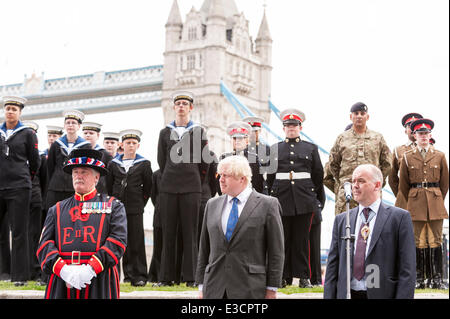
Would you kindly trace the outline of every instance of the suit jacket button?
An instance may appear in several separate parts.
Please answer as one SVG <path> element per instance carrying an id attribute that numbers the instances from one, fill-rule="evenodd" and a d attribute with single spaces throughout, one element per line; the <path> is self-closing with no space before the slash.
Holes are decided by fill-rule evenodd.
<path id="1" fill-rule="evenodd" d="M 294 181 L 290 181 L 292 182 L 290 183 L 294 185 L 296 183 Z"/>

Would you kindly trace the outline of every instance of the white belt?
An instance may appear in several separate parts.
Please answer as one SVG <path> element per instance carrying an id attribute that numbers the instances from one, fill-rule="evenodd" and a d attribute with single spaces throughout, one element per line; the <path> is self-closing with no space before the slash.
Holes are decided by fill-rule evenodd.
<path id="1" fill-rule="evenodd" d="M 311 178 L 311 174 L 307 172 L 294 172 L 292 171 L 288 173 L 276 173 L 276 179 L 281 180 L 286 180 L 305 179 L 309 179 Z"/>

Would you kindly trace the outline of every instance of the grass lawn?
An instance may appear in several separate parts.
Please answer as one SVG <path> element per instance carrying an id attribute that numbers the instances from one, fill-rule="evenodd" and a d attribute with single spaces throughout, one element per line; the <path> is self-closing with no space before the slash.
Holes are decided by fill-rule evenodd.
<path id="1" fill-rule="evenodd" d="M 177 285 L 170 287 L 153 287 L 151 283 L 147 283 L 147 285 L 143 287 L 134 287 L 129 284 L 131 283 L 121 283 L 121 292 L 146 291 L 196 291 L 199 289 L 195 288 L 186 287 L 186 284 Z M 15 287 L 14 284 L 8 281 L 0 281 L 0 290 L 37 290 L 44 291 L 46 286 L 40 286 L 34 281 L 29 281 L 26 286 L 19 287 Z M 278 291 L 285 294 L 304 293 L 323 293 L 323 287 L 305 288 L 300 288 L 296 286 L 288 286 L 285 288 L 279 289 Z M 425 293 L 444 293 L 448 294 L 450 292 L 447 290 L 425 289 L 419 289 L 415 291 L 416 294 Z"/>

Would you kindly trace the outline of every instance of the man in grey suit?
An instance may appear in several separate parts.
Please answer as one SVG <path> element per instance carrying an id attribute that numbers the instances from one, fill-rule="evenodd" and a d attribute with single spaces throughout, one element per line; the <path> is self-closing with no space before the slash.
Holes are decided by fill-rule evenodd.
<path id="1" fill-rule="evenodd" d="M 280 287 L 284 261 L 284 242 L 281 218 L 281 207 L 277 199 L 259 193 L 251 189 L 251 169 L 246 158 L 239 156 L 230 156 L 219 162 L 217 171 L 220 176 L 220 185 L 223 195 L 209 200 L 206 206 L 201 234 L 196 281 L 199 285 L 200 298 L 215 299 L 253 299 L 276 298 L 276 289 Z"/>
<path id="2" fill-rule="evenodd" d="M 351 299 L 410 299 L 414 297 L 415 280 L 416 276 L 415 265 L 415 247 L 412 220 L 408 211 L 382 203 L 380 196 L 383 180 L 382 172 L 375 166 L 370 164 L 359 165 L 354 171 L 352 178 L 352 193 L 359 206 L 350 210 L 350 218 L 351 234 L 355 234 L 355 240 L 351 247 Z M 344 239 L 346 222 L 346 212 L 335 217 L 331 246 L 329 252 L 325 278 L 324 293 L 324 299 L 345 299 L 347 294 L 346 253 L 346 244 Z"/>

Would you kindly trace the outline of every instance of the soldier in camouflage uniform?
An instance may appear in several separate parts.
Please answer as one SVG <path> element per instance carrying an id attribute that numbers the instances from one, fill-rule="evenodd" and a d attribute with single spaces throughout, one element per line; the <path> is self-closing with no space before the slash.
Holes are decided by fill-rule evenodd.
<path id="1" fill-rule="evenodd" d="M 346 206 L 343 185 L 346 181 L 351 182 L 353 169 L 362 164 L 372 164 L 378 167 L 382 171 L 385 185 L 385 180 L 389 173 L 391 168 L 391 153 L 388 146 L 383 138 L 382 134 L 368 129 L 366 123 L 369 118 L 368 109 L 364 103 L 358 102 L 352 106 L 351 111 L 350 118 L 353 123 L 352 129 L 346 131 L 338 136 L 330 152 L 329 160 L 330 170 L 337 184 L 336 189 L 338 191 L 336 195 L 335 215 L 346 211 Z M 351 200 L 350 205 L 350 209 L 359 205 L 355 201 Z"/>

